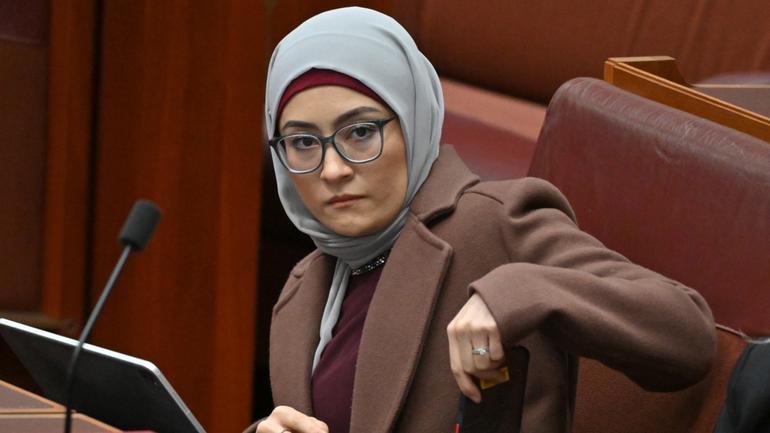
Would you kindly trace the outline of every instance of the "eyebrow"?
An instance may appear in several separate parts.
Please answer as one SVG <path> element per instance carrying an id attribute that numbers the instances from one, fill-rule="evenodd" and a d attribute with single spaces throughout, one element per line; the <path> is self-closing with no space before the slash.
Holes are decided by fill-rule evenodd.
<path id="1" fill-rule="evenodd" d="M 373 112 L 380 113 L 382 110 L 368 106 L 362 106 L 350 110 L 338 116 L 333 123 L 335 127 L 339 127 L 344 123 L 360 115 Z M 281 130 L 288 128 L 319 129 L 316 124 L 308 122 L 296 120 L 288 120 L 281 128 Z"/>

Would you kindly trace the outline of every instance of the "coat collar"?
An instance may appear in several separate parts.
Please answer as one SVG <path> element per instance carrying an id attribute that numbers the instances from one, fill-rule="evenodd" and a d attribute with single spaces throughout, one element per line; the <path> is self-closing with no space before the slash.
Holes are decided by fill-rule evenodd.
<path id="1" fill-rule="evenodd" d="M 390 431 L 403 405 L 421 353 L 441 286 L 452 257 L 452 248 L 425 226 L 432 220 L 453 210 L 461 193 L 470 186 L 478 182 L 478 178 L 469 171 L 451 147 L 443 146 L 430 174 L 412 203 L 411 212 L 384 268 L 368 311 L 359 348 L 351 414 L 351 433 L 385 433 Z M 311 413 L 310 376 L 313 350 L 318 341 L 318 328 L 331 281 L 334 265 L 334 259 L 316 252 L 299 264 L 292 275 L 300 279 L 296 287 L 287 289 L 276 304 L 272 326 L 282 331 L 271 336 L 271 378 L 276 404 L 288 404 L 305 413 Z"/>
<path id="2" fill-rule="evenodd" d="M 479 182 L 479 178 L 471 172 L 457 154 L 454 148 L 449 145 L 442 145 L 438 159 L 433 164 L 430 174 L 413 200 L 409 210 L 422 222 L 426 223 L 437 217 L 453 210 L 460 196 L 466 189 Z"/>

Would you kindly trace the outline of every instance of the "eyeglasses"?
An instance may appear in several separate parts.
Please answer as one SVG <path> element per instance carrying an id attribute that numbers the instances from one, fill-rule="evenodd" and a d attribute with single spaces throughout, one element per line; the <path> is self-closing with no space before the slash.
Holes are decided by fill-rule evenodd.
<path id="1" fill-rule="evenodd" d="M 360 121 L 339 128 L 332 135 L 325 137 L 305 133 L 291 134 L 269 140 L 269 145 L 275 149 L 282 164 L 292 173 L 301 174 L 313 172 L 320 167 L 325 157 L 326 145 L 331 143 L 342 158 L 349 162 L 358 164 L 373 161 L 381 155 L 383 148 L 383 129 L 386 124 L 397 117 L 393 116 L 388 119 Z"/>

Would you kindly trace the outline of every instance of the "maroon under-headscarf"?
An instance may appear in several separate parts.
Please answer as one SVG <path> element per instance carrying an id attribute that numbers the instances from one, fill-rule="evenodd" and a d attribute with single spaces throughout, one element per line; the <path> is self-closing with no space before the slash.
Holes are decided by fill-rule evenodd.
<path id="1" fill-rule="evenodd" d="M 321 69 L 311 69 L 298 77 L 289 84 L 283 93 L 279 102 L 276 119 L 280 119 L 280 115 L 285 106 L 292 97 L 301 92 L 310 88 L 329 85 L 345 87 L 365 95 L 373 99 L 384 106 L 389 107 L 382 99 L 382 98 L 367 86 L 358 80 L 345 74 L 331 70 Z"/>

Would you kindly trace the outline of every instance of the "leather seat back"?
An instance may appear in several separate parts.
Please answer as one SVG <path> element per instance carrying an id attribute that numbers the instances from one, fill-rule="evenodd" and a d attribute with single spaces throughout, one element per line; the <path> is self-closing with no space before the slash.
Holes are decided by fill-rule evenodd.
<path id="1" fill-rule="evenodd" d="M 529 174 L 549 180 L 565 193 L 575 210 L 581 227 L 631 260 L 678 280 L 702 293 L 712 308 L 717 322 L 752 335 L 770 335 L 770 196 L 770 143 L 626 92 L 599 80 L 581 77 L 565 83 L 557 92 L 548 108 L 545 123 L 537 144 Z"/>

